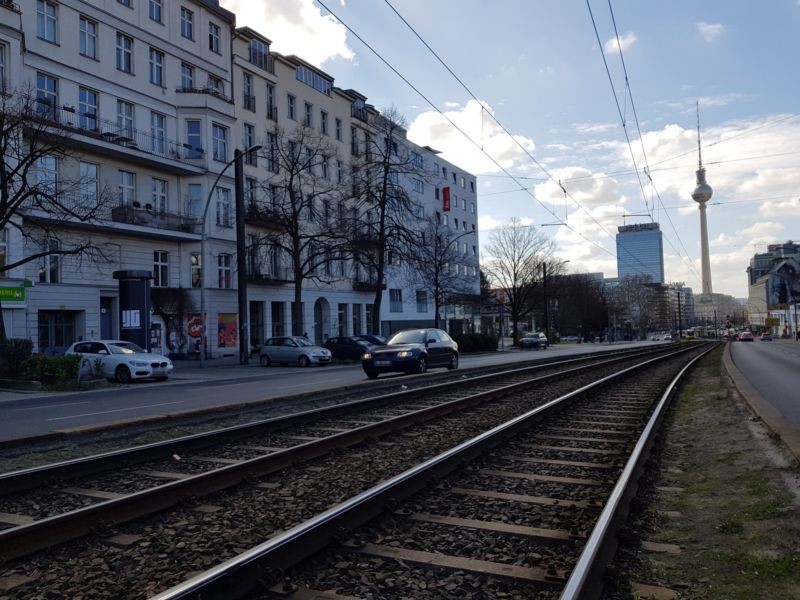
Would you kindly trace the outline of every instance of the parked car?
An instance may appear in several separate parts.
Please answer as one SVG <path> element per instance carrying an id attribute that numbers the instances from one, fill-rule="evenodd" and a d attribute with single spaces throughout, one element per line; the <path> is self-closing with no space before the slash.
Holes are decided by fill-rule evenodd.
<path id="1" fill-rule="evenodd" d="M 459 361 L 458 344 L 442 329 L 423 329 L 400 330 L 389 338 L 385 346 L 375 346 L 362 355 L 362 367 L 369 378 L 374 380 L 380 373 L 391 372 L 424 373 L 430 367 L 446 367 L 450 369 L 457 369 Z"/>
<path id="2" fill-rule="evenodd" d="M 360 360 L 361 356 L 372 347 L 372 344 L 357 336 L 339 336 L 330 338 L 324 343 L 324 347 L 330 351 L 333 358 L 348 360 Z"/>
<path id="3" fill-rule="evenodd" d="M 754 341 L 754 337 L 752 333 L 749 331 L 743 331 L 739 333 L 738 340 L 741 341 Z"/>
<path id="4" fill-rule="evenodd" d="M 372 345 L 385 345 L 387 341 L 387 338 L 383 336 L 371 334 L 362 334 L 364 335 L 353 336 L 362 339 L 366 341 Z"/>
<path id="5" fill-rule="evenodd" d="M 764 332 L 760 337 L 761 341 L 772 341 L 773 339 L 772 335 L 768 332 Z"/>
<path id="6" fill-rule="evenodd" d="M 99 364 L 104 377 L 124 383 L 137 379 L 153 378 L 161 381 L 166 380 L 173 370 L 173 364 L 169 358 L 143 349 L 133 342 L 120 340 L 99 340 L 93 341 L 76 342 L 67 348 L 65 355 L 79 355 L 89 361 L 89 365 L 82 365 L 81 370 L 95 370 L 95 364 Z"/>
<path id="7" fill-rule="evenodd" d="M 312 364 L 325 365 L 331 361 L 331 353 L 328 349 L 315 345 L 303 336 L 281 336 L 267 339 L 261 349 L 259 359 L 261 366 L 268 367 L 274 362 L 281 365 L 296 364 L 302 367 L 306 367 Z"/>
<path id="8" fill-rule="evenodd" d="M 543 332 L 527 332 L 519 341 L 520 348 L 539 349 L 547 349 L 548 345 L 548 340 L 546 336 Z"/>
<path id="9" fill-rule="evenodd" d="M 667 333 L 661 339 L 664 341 L 672 341 L 673 339 L 671 334 Z"/>

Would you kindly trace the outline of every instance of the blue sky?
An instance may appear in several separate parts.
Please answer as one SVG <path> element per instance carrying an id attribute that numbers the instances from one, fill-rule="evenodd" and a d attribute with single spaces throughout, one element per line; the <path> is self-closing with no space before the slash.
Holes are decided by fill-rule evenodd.
<path id="1" fill-rule="evenodd" d="M 571 270 L 616 274 L 614 235 L 619 224 L 658 220 L 665 235 L 665 277 L 700 290 L 699 214 L 690 197 L 697 169 L 695 102 L 700 102 L 704 162 L 714 194 L 708 210 L 714 291 L 745 297 L 747 293 L 746 269 L 751 256 L 773 242 L 800 238 L 800 81 L 796 75 L 800 5 L 798 0 L 611 1 L 632 94 L 627 94 L 608 0 L 590 0 L 601 42 L 599 46 L 586 2 L 555 0 L 498 0 L 490 5 L 482 0 L 390 0 L 396 8 L 476 95 L 478 103 L 445 70 L 383 0 L 324 0 L 325 4 L 518 179 L 510 179 L 313 0 L 222 0 L 222 4 L 237 13 L 239 25 L 247 24 L 272 39 L 275 51 L 303 56 L 335 77 L 337 86 L 360 90 L 378 109 L 395 105 L 409 122 L 409 137 L 443 151 L 445 158 L 477 174 L 482 240 L 513 215 L 535 225 L 565 222 L 570 226 L 546 226 Z M 603 61 L 605 55 L 632 145 L 628 145 Z M 517 144 L 489 117 L 490 113 L 516 138 Z M 632 95 L 639 128 L 630 108 Z M 647 164 L 653 183 L 643 173 Z"/>

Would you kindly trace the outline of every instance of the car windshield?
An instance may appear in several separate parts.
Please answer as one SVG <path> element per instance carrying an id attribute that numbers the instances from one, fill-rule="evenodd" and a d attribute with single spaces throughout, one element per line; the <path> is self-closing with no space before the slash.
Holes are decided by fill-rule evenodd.
<path id="1" fill-rule="evenodd" d="M 112 354 L 129 354 L 146 353 L 146 351 L 134 343 L 130 342 L 121 341 L 107 344 Z"/>
<path id="2" fill-rule="evenodd" d="M 426 330 L 411 330 L 409 331 L 405 331 L 399 332 L 391 337 L 388 341 L 388 345 L 403 344 L 420 344 L 425 342 L 425 338 Z"/>
<path id="3" fill-rule="evenodd" d="M 306 347 L 315 346 L 312 342 L 307 339 L 303 337 L 297 337 L 292 339 L 297 343 L 297 345 L 301 347 Z"/>

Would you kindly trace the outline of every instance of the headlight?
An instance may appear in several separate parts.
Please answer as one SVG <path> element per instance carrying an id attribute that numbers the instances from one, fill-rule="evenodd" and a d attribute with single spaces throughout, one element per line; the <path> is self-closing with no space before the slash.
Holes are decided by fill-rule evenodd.
<path id="1" fill-rule="evenodd" d="M 149 363 L 144 361 L 132 361 L 129 363 L 133 366 L 138 367 L 144 367 L 148 366 Z"/>
<path id="2" fill-rule="evenodd" d="M 367 352 L 362 355 L 362 360 L 370 360 L 372 357 L 371 353 Z"/>
<path id="3" fill-rule="evenodd" d="M 410 351 L 401 351 L 396 355 L 400 358 L 403 358 L 410 357 L 414 354 Z"/>

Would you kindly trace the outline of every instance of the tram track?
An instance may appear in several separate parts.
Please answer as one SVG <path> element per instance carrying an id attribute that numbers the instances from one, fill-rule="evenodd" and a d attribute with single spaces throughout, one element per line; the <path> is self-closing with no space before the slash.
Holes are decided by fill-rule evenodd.
<path id="1" fill-rule="evenodd" d="M 508 414 L 518 414 L 534 404 L 547 402 L 571 386 L 579 385 L 580 371 L 603 369 L 616 370 L 620 361 L 633 361 L 629 358 L 603 361 L 603 366 L 573 368 L 559 377 L 572 379 L 571 384 L 556 381 L 560 374 L 533 377 L 538 381 L 539 388 L 529 387 L 527 396 L 538 395 L 537 400 L 490 402 L 499 395 L 510 399 L 532 385 L 530 372 L 514 384 L 494 385 L 485 390 L 477 390 L 475 379 L 469 382 L 473 388 L 468 395 L 453 389 L 428 389 L 436 399 L 426 401 L 416 389 L 413 398 L 394 395 L 380 407 L 364 408 L 367 404 L 361 403 L 362 414 L 353 414 L 353 408 L 316 416 L 313 422 L 304 422 L 295 414 L 292 431 L 278 435 L 271 433 L 270 454 L 241 462 L 241 457 L 226 459 L 220 456 L 219 448 L 215 449 L 214 456 L 199 457 L 216 459 L 208 462 L 237 461 L 222 468 L 179 479 L 153 489 L 146 489 L 125 498 L 113 498 L 71 513 L 74 525 L 84 533 L 103 525 L 107 537 L 113 537 L 109 525 L 152 513 L 168 506 L 176 506 L 188 496 L 200 496 L 244 482 L 250 502 L 255 494 L 263 496 L 265 490 L 279 496 L 277 505 L 267 508 L 260 499 L 252 509 L 284 514 L 281 519 L 274 519 L 266 528 L 287 529 L 308 516 L 308 512 L 344 500 L 352 494 L 371 485 L 419 459 L 402 451 L 390 467 L 387 462 L 388 472 L 381 472 L 376 467 L 381 446 L 385 456 L 398 453 L 399 448 L 417 435 L 427 437 L 428 452 L 439 451 L 458 441 L 447 423 L 452 414 L 464 413 L 473 423 L 468 427 L 463 427 L 461 438 L 508 418 Z M 351 465 L 343 471 L 354 473 L 361 472 L 352 479 L 356 490 L 336 482 L 336 473 L 325 473 L 325 467 L 308 463 L 298 465 L 297 461 L 313 461 L 330 453 L 343 452 L 342 448 L 353 447 Z M 37 536 L 49 546 L 56 538 L 52 530 L 44 534 L 44 520 L 17 527 L 14 536 L 0 538 L 4 548 L 12 547 L 6 540 L 29 540 Z M 323 487 L 326 481 L 333 492 L 304 507 L 297 505 L 295 492 L 308 482 L 309 476 Z M 186 514 L 194 509 L 182 508 L 170 512 L 166 520 L 183 521 L 175 513 Z M 294 438 L 297 443 L 289 447 L 276 445 L 276 440 Z M 103 511 L 112 507 L 128 514 L 125 518 Z M 279 469 L 298 471 L 293 475 L 281 475 Z M 146 497 L 147 510 L 132 507 L 142 505 L 141 500 Z M 237 544 L 252 544 L 252 538 L 246 537 Z M 552 387 L 551 393 L 539 390 L 544 384 Z M 278 474 L 269 481 L 262 481 L 269 473 Z M 587 380 L 598 378 L 585 373 Z M 175 471 L 177 462 L 171 465 L 173 475 Z M 92 512 L 100 516 L 91 521 Z M 76 488 L 83 492 L 98 490 Z M 476 424 L 476 415 L 480 415 L 480 424 Z M 18 555 L 36 550 L 29 548 Z M 369 411 L 379 411 L 370 417 Z M 227 450 L 234 450 L 228 443 Z M 301 491 L 298 496 L 309 494 Z M 74 533 L 64 538 L 75 537 Z M 93 537 L 90 543 L 98 541 Z M 377 422 L 367 423 L 377 418 Z"/>

